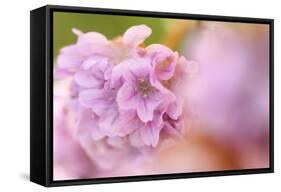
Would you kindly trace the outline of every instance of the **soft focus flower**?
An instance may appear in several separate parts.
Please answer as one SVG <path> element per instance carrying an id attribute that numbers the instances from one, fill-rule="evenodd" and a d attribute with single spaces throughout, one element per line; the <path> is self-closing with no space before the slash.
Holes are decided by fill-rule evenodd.
<path id="1" fill-rule="evenodd" d="M 261 25 L 210 23 L 203 23 L 197 34 L 191 42 L 188 50 L 190 57 L 199 62 L 200 70 L 197 81 L 192 81 L 190 85 L 189 100 L 192 106 L 193 111 L 205 125 L 201 128 L 210 135 L 215 138 L 226 143 L 230 143 L 234 146 L 244 148 L 251 145 L 268 134 L 269 116 L 269 81 L 269 29 L 267 25 Z M 265 140 L 260 140 L 260 142 L 265 142 Z"/>
<path id="2" fill-rule="evenodd" d="M 96 173 L 96 168 L 87 155 L 80 144 L 76 139 L 76 136 L 74 135 L 73 124 L 70 118 L 71 114 L 71 109 L 69 106 L 69 90 L 65 89 L 70 86 L 68 82 L 64 82 L 62 83 L 56 84 L 54 95 L 54 144 L 54 179 L 59 180 L 63 179 L 67 179 L 86 178 L 94 176 Z"/>
<path id="3" fill-rule="evenodd" d="M 184 107 L 184 97 L 179 93 L 185 84 L 185 78 L 180 77 L 190 74 L 181 71 L 189 62 L 167 47 L 159 44 L 153 44 L 146 47 L 140 46 L 151 33 L 151 29 L 143 24 L 128 29 L 123 36 L 110 40 L 101 34 L 96 32 L 83 33 L 77 29 L 72 30 L 78 37 L 77 42 L 62 49 L 58 57 L 54 76 L 61 81 L 69 81 L 69 107 L 73 113 L 71 117 L 73 129 L 72 134 L 87 156 L 96 166 L 97 174 L 105 174 L 107 170 L 118 172 L 118 165 L 121 161 L 125 163 L 133 159 L 139 163 L 141 158 L 145 158 L 145 154 L 157 149 L 163 140 L 179 136 L 182 130 Z"/>
<path id="4" fill-rule="evenodd" d="M 136 110 L 139 118 L 144 122 L 152 121 L 153 119 L 155 109 L 161 104 L 163 105 L 167 105 L 176 99 L 175 98 L 174 94 L 161 85 L 161 83 L 157 82 L 153 82 L 153 70 L 150 59 L 146 58 L 137 59 L 126 61 L 129 63 L 123 73 L 124 83 L 118 92 L 117 98 L 117 102 L 120 109 L 132 109 Z M 125 65 L 123 63 L 119 65 Z"/>

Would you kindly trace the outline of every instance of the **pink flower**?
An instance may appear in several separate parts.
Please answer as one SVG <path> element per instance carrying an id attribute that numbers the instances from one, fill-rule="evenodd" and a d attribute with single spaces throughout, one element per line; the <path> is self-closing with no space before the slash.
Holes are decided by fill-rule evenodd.
<path id="1" fill-rule="evenodd" d="M 66 76 L 72 75 L 74 72 L 78 71 L 83 62 L 89 57 L 96 58 L 96 60 L 98 60 L 106 56 L 104 53 L 108 49 L 109 45 L 109 41 L 106 38 L 106 37 L 99 33 L 93 32 L 85 33 L 85 34 L 80 31 L 76 29 L 73 29 L 73 32 L 78 36 L 78 40 L 76 44 L 70 45 L 60 50 L 60 53 L 57 59 L 57 67 L 55 71 L 55 74 L 57 74 L 59 78 L 63 78 Z"/>
<path id="2" fill-rule="evenodd" d="M 88 108 L 90 108 L 92 112 L 98 116 L 98 120 L 97 121 L 99 124 L 103 133 L 108 136 L 114 136 L 117 134 L 118 128 L 118 121 L 119 113 L 116 101 L 115 100 L 116 95 L 116 91 L 109 89 L 90 89 L 82 91 L 81 91 L 79 95 L 79 101 L 82 106 Z"/>
<path id="3" fill-rule="evenodd" d="M 161 129 L 163 128 L 163 124 L 162 115 L 159 111 L 154 114 L 154 118 L 152 120 L 145 123 L 142 121 L 137 117 L 134 118 L 134 122 L 137 128 L 130 136 L 129 139 L 132 145 L 135 146 L 139 147 L 142 146 L 149 146 L 156 147 L 159 141 L 160 133 Z"/>
<path id="4" fill-rule="evenodd" d="M 153 69 L 150 63 L 152 61 L 148 58 L 135 58 L 126 62 L 128 63 L 122 63 L 119 65 L 127 65 L 126 69 L 123 72 L 124 83 L 118 92 L 116 100 L 120 109 L 124 109 L 126 110 L 131 109 L 135 110 L 139 118 L 144 122 L 152 121 L 153 119 L 155 109 L 161 104 L 167 104 L 172 102 L 175 98 L 174 94 L 168 90 L 157 81 L 155 82 L 152 81 L 153 77 Z"/>
<path id="5" fill-rule="evenodd" d="M 159 141 L 160 133 L 161 129 L 162 129 L 164 124 L 163 123 L 162 114 L 160 111 L 156 111 L 154 114 L 153 120 L 147 122 L 143 122 L 138 116 L 136 112 L 132 110 L 130 110 L 123 114 L 122 114 L 120 122 L 119 132 L 118 136 L 122 137 L 127 135 L 131 145 L 135 147 L 140 147 L 149 146 L 156 147 Z"/>
<path id="6" fill-rule="evenodd" d="M 155 71 L 156 76 L 161 80 L 166 80 L 170 79 L 173 75 L 174 73 L 175 67 L 178 61 L 178 55 L 179 54 L 175 53 L 167 47 L 160 44 L 153 44 L 149 46 L 146 49 L 148 53 L 152 59 L 152 64 Z"/>
<path id="7" fill-rule="evenodd" d="M 180 118 L 182 105 L 177 105 L 176 96 L 174 93 L 162 85 L 162 81 L 168 80 L 172 78 L 178 61 L 178 54 L 163 45 L 157 44 L 151 45 L 146 48 L 137 47 L 151 34 L 151 29 L 144 25 L 130 27 L 124 34 L 123 37 L 110 41 L 100 34 L 95 32 L 83 33 L 75 28 L 73 31 L 78 37 L 77 43 L 61 50 L 61 53 L 58 58 L 58 69 L 74 79 L 78 97 L 78 126 L 79 130 L 85 129 L 86 133 L 90 128 L 93 140 L 97 140 L 107 137 L 125 136 L 140 134 L 135 130 L 139 127 L 145 127 L 141 132 L 143 143 L 148 146 L 156 146 L 162 128 L 164 123 L 156 127 L 158 131 L 154 131 L 153 139 L 145 140 L 144 135 L 148 136 L 153 129 L 147 125 L 152 125 L 163 120 L 163 114 L 166 113 L 175 121 Z M 136 122 L 139 126 L 130 125 L 129 121 Z M 130 113 L 134 113 L 133 119 Z"/>
<path id="8" fill-rule="evenodd" d="M 137 46 L 143 42 L 151 33 L 151 29 L 144 25 L 140 25 L 138 26 L 134 26 L 128 29 L 124 34 L 122 39 L 117 39 L 114 41 L 109 41 L 105 36 L 101 34 L 96 32 L 92 32 L 84 33 L 77 29 L 73 29 L 73 33 L 74 33 L 78 36 L 78 40 L 76 44 L 70 45 L 60 50 L 60 53 L 57 59 L 57 67 L 55 71 L 55 77 L 59 78 L 63 78 L 71 75 L 79 70 L 84 61 L 91 57 L 91 63 L 97 63 L 101 60 L 106 59 L 112 64 L 116 64 L 124 60 L 134 54 L 138 51 Z"/>
<path id="9" fill-rule="evenodd" d="M 184 97 L 179 93 L 185 84 L 180 75 L 176 79 L 175 74 L 179 74 L 178 70 L 182 71 L 181 64 L 186 63 L 184 59 L 167 47 L 159 44 L 154 44 L 145 48 L 139 46 L 151 33 L 151 29 L 143 24 L 129 28 L 121 37 L 109 40 L 101 34 L 95 32 L 83 33 L 75 28 L 73 32 L 79 37 L 76 43 L 62 49 L 58 57 L 55 72 L 57 78 L 66 79 L 70 82 L 69 99 L 72 104 L 68 107 L 73 111 L 72 124 L 74 128 L 73 135 L 87 155 L 96 166 L 98 170 L 113 170 L 120 161 L 129 162 L 137 158 L 146 151 L 154 151 L 159 145 L 161 139 L 180 134 L 183 120 L 183 103 Z"/>
<path id="10" fill-rule="evenodd" d="M 83 66 L 81 70 L 77 71 L 74 76 L 75 81 L 77 85 L 83 88 L 102 88 L 104 87 L 106 82 L 108 81 L 112 66 L 109 64 L 107 59 L 96 60 L 96 59 L 91 57 L 89 58 L 83 62 L 82 66 Z"/>
<path id="11" fill-rule="evenodd" d="M 84 89 L 90 89 L 88 90 L 82 90 L 79 94 L 79 100 L 84 107 L 91 107 L 93 111 L 99 118 L 100 125 L 111 129 L 118 119 L 119 112 L 114 104 L 115 102 L 115 95 L 116 91 L 108 88 L 102 89 L 106 86 L 108 79 L 109 81 L 112 66 L 118 61 L 125 59 L 131 55 L 135 54 L 137 47 L 151 32 L 149 28 L 143 25 L 133 27 L 127 30 L 122 39 L 115 42 L 111 41 L 106 42 L 104 38 L 96 33 L 90 33 L 84 34 L 77 30 L 73 30 L 79 37 L 77 44 L 77 48 L 80 50 L 84 50 L 86 56 L 83 62 L 76 63 L 77 70 L 74 75 L 75 83 Z M 95 46 L 100 45 L 102 49 L 95 48 Z M 112 130 L 111 133 L 107 132 L 106 135 L 113 135 Z M 95 40 L 98 40 L 98 44 L 96 44 Z M 102 48 L 107 47 L 107 50 Z M 60 65 L 63 66 L 64 62 Z"/>

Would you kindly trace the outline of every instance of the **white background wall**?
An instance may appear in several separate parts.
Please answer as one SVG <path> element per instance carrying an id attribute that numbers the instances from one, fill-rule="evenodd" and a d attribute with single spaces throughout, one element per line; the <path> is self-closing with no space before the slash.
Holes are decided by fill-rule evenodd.
<path id="1" fill-rule="evenodd" d="M 280 53 L 281 47 L 281 26 L 280 22 L 281 16 L 280 6 L 277 0 L 256 1 L 234 0 L 229 1 L 223 0 L 191 0 L 96 0 L 86 1 L 72 0 L 59 1 L 51 0 L 47 1 L 35 0 L 17 1 L 11 0 L 1 1 L 0 18 L 0 126 L 0 191 L 76 191 L 105 191 L 132 191 L 136 192 L 141 191 L 221 191 L 264 191 L 271 190 L 277 191 L 281 189 L 281 163 L 280 146 L 281 136 L 280 131 L 281 121 L 280 117 L 281 113 L 281 103 L 279 98 L 281 98 L 281 69 L 280 65 L 281 59 Z M 126 9 L 130 9 L 204 14 L 274 18 L 275 20 L 275 174 L 265 174 L 221 177 L 169 180 L 146 182 L 125 183 L 82 186 L 63 187 L 47 189 L 28 181 L 29 167 L 29 10 L 48 4 L 58 4 L 70 5 Z"/>

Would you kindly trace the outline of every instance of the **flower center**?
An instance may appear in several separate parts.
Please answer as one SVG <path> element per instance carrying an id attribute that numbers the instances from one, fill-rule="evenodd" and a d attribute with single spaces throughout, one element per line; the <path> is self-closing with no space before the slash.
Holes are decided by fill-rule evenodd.
<path id="1" fill-rule="evenodd" d="M 153 88 L 147 80 L 143 79 L 139 79 L 138 84 L 138 89 L 140 93 L 141 93 L 143 97 L 147 97 L 149 93 L 153 90 Z"/>

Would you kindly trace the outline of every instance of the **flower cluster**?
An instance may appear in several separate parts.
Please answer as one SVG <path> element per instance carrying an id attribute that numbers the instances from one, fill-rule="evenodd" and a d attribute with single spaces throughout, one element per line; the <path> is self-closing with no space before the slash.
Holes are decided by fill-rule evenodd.
<path id="1" fill-rule="evenodd" d="M 76 101 L 75 108 L 78 115 L 77 122 L 77 129 L 81 131 L 85 130 L 90 131 L 92 139 L 97 141 L 105 138 L 115 140 L 117 138 L 125 140 L 133 147 L 156 147 L 160 141 L 161 132 L 166 130 L 167 133 L 178 133 L 181 129 L 183 110 L 183 104 L 179 88 L 174 88 L 177 83 L 176 70 L 178 66 L 185 66 L 188 68 L 189 62 L 183 57 L 179 57 L 178 53 L 161 44 L 154 44 L 144 47 L 143 42 L 151 33 L 151 29 L 143 24 L 129 28 L 122 37 L 109 40 L 101 34 L 96 32 L 92 32 L 84 33 L 76 29 L 72 29 L 78 38 L 76 43 L 62 49 L 58 57 L 54 76 L 58 79 L 72 78 L 72 86 L 71 97 Z"/>

